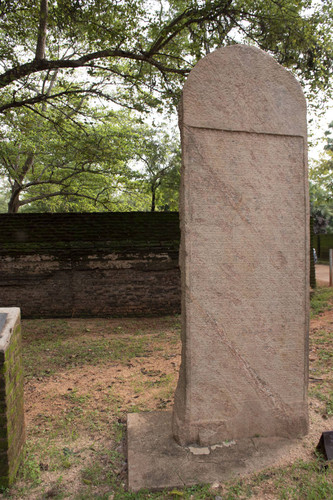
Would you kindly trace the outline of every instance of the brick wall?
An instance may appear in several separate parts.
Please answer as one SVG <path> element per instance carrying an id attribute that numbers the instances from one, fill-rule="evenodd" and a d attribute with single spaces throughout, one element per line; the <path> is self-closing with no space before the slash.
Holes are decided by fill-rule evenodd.
<path id="1" fill-rule="evenodd" d="M 178 264 L 179 230 L 178 213 L 132 213 L 71 214 L 32 214 L 0 215 L 0 307 L 20 307 L 23 317 L 60 317 L 150 315 L 169 314 L 180 311 L 180 280 Z"/>
<path id="2" fill-rule="evenodd" d="M 21 350 L 20 312 L 18 308 L 7 309 L 1 308 L 0 313 L 7 314 L 5 326 L 1 329 L 0 350 L 0 463 L 0 487 L 9 487 L 13 482 L 22 458 L 24 441 L 25 441 L 24 411 L 23 394 L 23 378 Z"/>

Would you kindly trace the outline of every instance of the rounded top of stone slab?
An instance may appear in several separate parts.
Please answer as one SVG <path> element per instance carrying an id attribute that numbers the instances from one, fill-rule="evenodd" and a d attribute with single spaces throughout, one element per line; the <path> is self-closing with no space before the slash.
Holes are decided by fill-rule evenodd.
<path id="1" fill-rule="evenodd" d="M 199 61 L 189 75 L 183 90 L 181 113 L 181 120 L 184 126 L 223 130 L 298 136 L 306 137 L 306 104 L 302 88 L 293 75 L 279 64 L 269 55 L 260 49 L 251 46 L 239 45 L 233 45 L 216 50 Z"/>

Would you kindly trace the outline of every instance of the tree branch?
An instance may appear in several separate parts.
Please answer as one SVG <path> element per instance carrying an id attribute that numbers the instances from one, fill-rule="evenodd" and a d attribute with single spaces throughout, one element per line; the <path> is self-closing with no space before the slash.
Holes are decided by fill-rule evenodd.
<path id="1" fill-rule="evenodd" d="M 19 205 L 20 206 L 22 206 L 33 202 L 51 198 L 51 197 L 60 196 L 64 196 L 66 197 L 71 196 L 88 199 L 93 201 L 96 203 L 98 203 L 109 211 L 110 211 L 110 209 L 107 204 L 103 202 L 98 199 L 100 194 L 103 194 L 101 193 L 97 193 L 99 194 L 95 197 L 76 192 L 58 191 L 59 192 L 49 193 L 33 197 L 28 199 L 20 200 Z M 105 188 L 102 190 L 105 191 Z"/>
<path id="2" fill-rule="evenodd" d="M 185 75 L 191 70 L 187 69 L 170 68 L 152 58 L 149 54 L 145 53 L 138 54 L 133 52 L 118 50 L 113 50 L 107 49 L 87 54 L 77 59 L 65 60 L 46 60 L 48 59 L 35 60 L 15 67 L 8 70 L 0 75 L 0 88 L 3 88 L 17 80 L 32 74 L 46 70 L 59 69 L 77 68 L 86 66 L 89 62 L 104 58 L 116 57 L 146 62 L 155 67 L 159 70 L 165 72 Z"/>
<path id="3" fill-rule="evenodd" d="M 9 109 L 17 108 L 25 106 L 29 106 L 34 104 L 41 103 L 66 96 L 83 94 L 81 95 L 93 95 L 97 97 L 101 97 L 112 102 L 119 103 L 110 96 L 98 90 L 90 88 L 91 89 L 86 89 L 68 90 L 49 95 L 49 92 L 43 94 L 39 94 L 33 97 L 25 99 L 18 101 L 9 102 L 0 106 L 0 114 Z M 130 109 L 135 109 L 134 107 L 128 106 L 124 106 Z"/>
<path id="4" fill-rule="evenodd" d="M 212 20 L 216 21 L 218 16 L 230 14 L 230 12 L 236 12 L 233 10 L 229 10 L 233 0 L 228 0 L 223 2 L 219 1 L 214 5 L 206 5 L 200 9 L 201 8 L 188 8 L 175 18 L 166 26 L 162 30 L 160 35 L 148 51 L 148 55 L 151 56 L 157 53 L 173 39 L 179 33 L 186 28 L 194 24 L 199 24 L 203 22 Z"/>

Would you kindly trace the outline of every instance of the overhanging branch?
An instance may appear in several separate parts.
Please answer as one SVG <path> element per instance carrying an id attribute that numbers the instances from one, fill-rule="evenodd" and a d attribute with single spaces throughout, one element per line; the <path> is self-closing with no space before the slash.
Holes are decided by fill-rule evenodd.
<path id="1" fill-rule="evenodd" d="M 140 54 L 121 50 L 110 50 L 105 50 L 97 51 L 83 56 L 77 59 L 67 60 L 62 59 L 56 60 L 46 60 L 48 59 L 35 60 L 15 67 L 8 70 L 0 75 L 0 88 L 3 88 L 15 81 L 32 74 L 47 70 L 58 69 L 67 69 L 83 67 L 92 61 L 105 58 L 116 57 L 146 62 L 163 72 L 185 75 L 189 72 L 189 69 L 184 69 L 172 68 L 164 65 L 150 56 L 149 54 L 141 53 Z"/>

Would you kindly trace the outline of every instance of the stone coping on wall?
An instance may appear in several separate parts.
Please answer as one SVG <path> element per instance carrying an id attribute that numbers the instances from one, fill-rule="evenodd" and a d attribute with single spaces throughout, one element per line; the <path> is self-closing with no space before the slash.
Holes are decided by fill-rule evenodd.
<path id="1" fill-rule="evenodd" d="M 180 236 L 178 212 L 118 212 L 114 213 L 36 214 L 0 214 L 0 255 L 39 253 L 51 254 L 56 253 L 68 254 L 74 252 L 87 252 L 93 248 L 95 252 L 102 252 L 123 249 L 134 249 L 161 248 L 178 249 Z"/>
<path id="2" fill-rule="evenodd" d="M 20 315 L 20 310 L 18 307 L 2 308 L 0 306 L 0 315 L 5 313 L 6 317 L 5 323 L 0 333 L 0 351 L 6 350 L 10 342 L 11 335 Z"/>
<path id="3" fill-rule="evenodd" d="M 62 213 L 56 214 L 48 213 L 0 214 L 0 242 L 14 241 L 21 242 L 43 241 L 47 240 L 54 241 L 60 240 L 67 241 L 79 240 L 84 241 L 95 239 L 102 241 L 109 240 L 125 240 L 129 239 L 142 240 L 143 233 L 164 239 L 169 237 L 170 229 L 173 235 L 174 226 L 178 227 L 178 212 L 110 212 L 106 213 Z"/>

